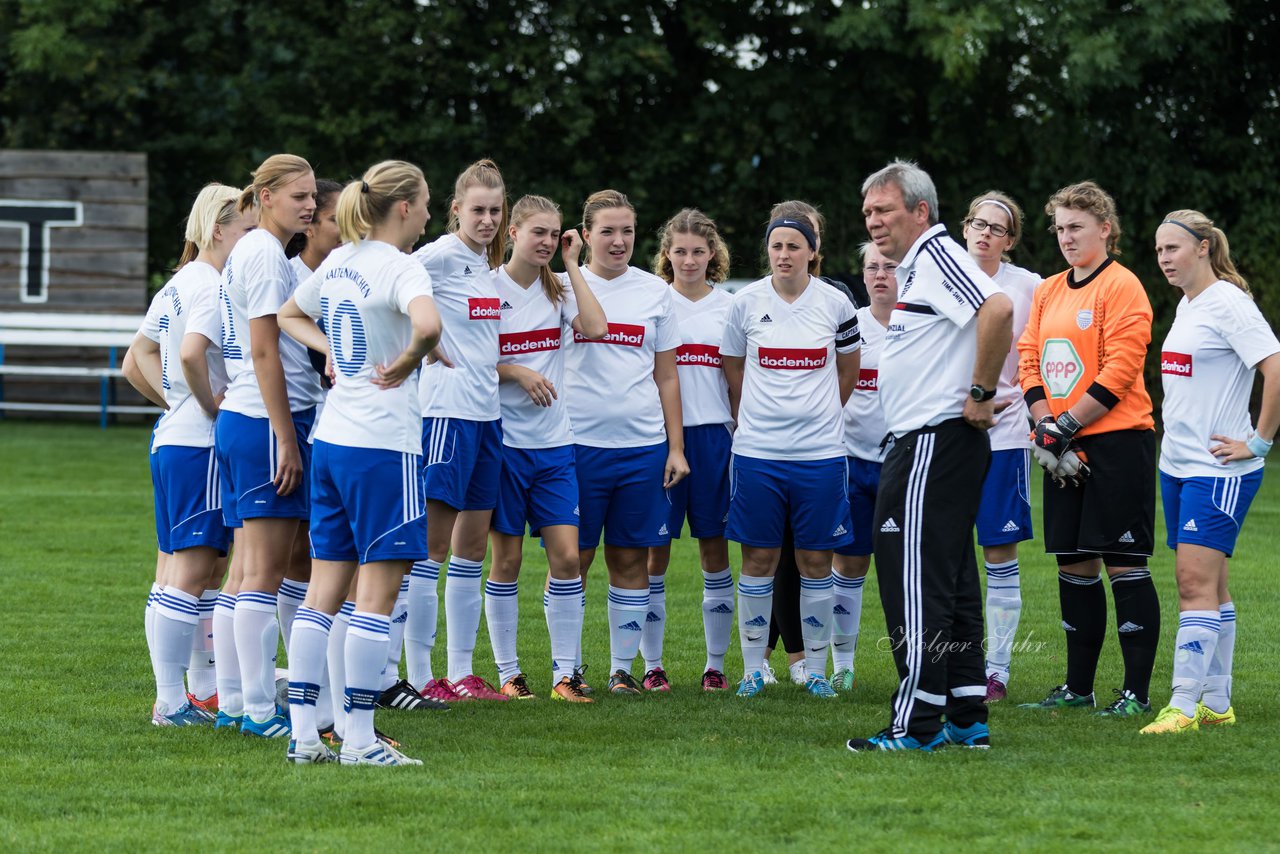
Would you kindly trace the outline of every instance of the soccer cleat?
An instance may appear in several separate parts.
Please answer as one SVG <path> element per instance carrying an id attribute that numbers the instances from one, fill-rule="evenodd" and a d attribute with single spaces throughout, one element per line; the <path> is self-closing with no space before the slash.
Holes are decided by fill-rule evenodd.
<path id="1" fill-rule="evenodd" d="M 763 690 L 765 684 L 762 671 L 757 671 L 745 675 L 739 684 L 735 696 L 747 698 L 754 697 L 760 694 Z"/>
<path id="2" fill-rule="evenodd" d="M 990 745 L 989 730 L 986 723 L 976 722 L 966 727 L 960 727 L 947 720 L 944 724 L 941 733 L 944 743 L 977 749 L 988 749 Z"/>
<path id="3" fill-rule="evenodd" d="M 811 695 L 821 698 L 835 698 L 839 696 L 825 676 L 814 674 L 810 674 L 807 678 L 804 684 L 804 688 Z"/>
<path id="4" fill-rule="evenodd" d="M 478 700 L 505 701 L 511 699 L 496 689 L 489 683 L 476 675 L 471 674 L 454 683 L 454 688 L 462 696 Z"/>
<path id="5" fill-rule="evenodd" d="M 330 726 L 321 730 L 319 734 L 322 740 L 328 744 L 331 748 L 340 748 L 343 742 L 342 738 L 338 735 L 335 728 Z"/>
<path id="6" fill-rule="evenodd" d="M 834 672 L 831 682 L 832 687 L 838 692 L 848 692 L 853 690 L 856 685 L 856 681 L 854 671 L 848 668 L 843 668 Z"/>
<path id="7" fill-rule="evenodd" d="M 189 703 L 207 712 L 211 715 L 216 715 L 219 710 L 218 705 L 218 696 L 216 692 L 202 700 L 188 692 L 186 696 Z"/>
<path id="8" fill-rule="evenodd" d="M 237 730 L 242 726 L 243 715 L 231 715 L 222 710 L 218 710 L 214 727 L 216 729 L 228 728 Z"/>
<path id="9" fill-rule="evenodd" d="M 993 674 L 987 677 L 986 688 L 984 699 L 984 703 L 989 704 L 994 704 L 1007 697 L 1007 689 L 1006 684 Z"/>
<path id="10" fill-rule="evenodd" d="M 790 677 L 793 684 L 804 687 L 807 684 L 808 674 L 805 662 L 803 659 L 789 665 Z"/>
<path id="11" fill-rule="evenodd" d="M 470 701 L 475 698 L 462 695 L 456 686 L 447 679 L 441 678 L 429 681 L 420 693 L 424 698 L 431 699 L 446 703 Z"/>
<path id="12" fill-rule="evenodd" d="M 376 703 L 376 708 L 410 710 L 447 710 L 449 706 L 442 700 L 431 697 L 426 697 L 414 690 L 411 684 L 405 680 L 401 680 L 383 692 Z"/>
<path id="13" fill-rule="evenodd" d="M 768 660 L 765 660 L 761 671 L 758 671 L 761 675 L 763 685 L 768 685 L 777 684 L 777 680 L 776 675 Z"/>
<path id="14" fill-rule="evenodd" d="M 589 696 L 593 694 L 594 690 L 585 680 L 584 675 L 588 665 L 584 664 L 574 669 L 573 674 L 578 680 L 578 686 L 582 694 Z"/>
<path id="15" fill-rule="evenodd" d="M 642 692 L 640 686 L 631 674 L 619 668 L 610 678 L 608 684 L 609 693 L 619 696 L 639 696 Z"/>
<path id="16" fill-rule="evenodd" d="M 294 764 L 324 764 L 336 762 L 339 758 L 333 751 L 321 741 L 311 744 L 299 743 L 291 738 L 287 752 L 287 762 Z"/>
<path id="17" fill-rule="evenodd" d="M 392 745 L 380 740 L 376 740 L 365 748 L 358 750 L 344 744 L 339 755 L 339 760 L 342 765 L 404 766 L 422 766 L 422 761 L 408 757 Z"/>
<path id="18" fill-rule="evenodd" d="M 1037 702 L 1020 704 L 1018 708 L 1054 710 L 1064 708 L 1086 707 L 1091 708 L 1096 705 L 1093 692 L 1087 695 L 1077 695 L 1064 684 L 1054 688 L 1044 700 Z"/>
<path id="19" fill-rule="evenodd" d="M 713 669 L 709 669 L 703 673 L 701 682 L 703 690 L 709 692 L 722 691 L 728 688 L 727 678 L 723 672 Z"/>
<path id="20" fill-rule="evenodd" d="M 241 735 L 268 739 L 290 736 L 291 728 L 288 718 L 277 712 L 263 722 L 254 721 L 248 714 L 244 715 L 240 728 Z"/>
<path id="21" fill-rule="evenodd" d="M 195 706 L 189 702 L 186 702 L 174 712 L 169 713 L 167 706 L 158 703 L 153 706 L 151 722 L 154 726 L 165 727 L 205 726 L 215 723 L 215 718 L 203 709 Z"/>
<path id="22" fill-rule="evenodd" d="M 557 701 L 579 703 L 594 703 L 593 699 L 586 696 L 581 689 L 581 682 L 576 673 L 574 676 L 564 677 L 552 688 L 551 699 Z"/>
<path id="23" fill-rule="evenodd" d="M 522 673 L 518 674 L 505 682 L 500 690 L 502 694 L 511 699 L 520 700 L 534 700 L 538 697 L 528 688 L 526 675 Z"/>
<path id="24" fill-rule="evenodd" d="M 927 742 L 922 742 L 912 736 L 892 737 L 887 729 L 866 739 L 852 739 L 846 742 L 847 749 L 853 752 L 886 751 L 906 751 L 911 750 L 925 752 L 931 752 L 945 743 L 945 736 L 940 732 Z"/>
<path id="25" fill-rule="evenodd" d="M 1118 696 L 1113 702 L 1104 708 L 1094 712 L 1095 716 L 1110 717 L 1129 717 L 1151 713 L 1151 708 L 1149 703 L 1140 702 L 1132 693 L 1126 690 L 1115 689 L 1114 693 Z"/>
<path id="26" fill-rule="evenodd" d="M 1235 725 L 1236 717 L 1233 707 L 1229 706 L 1225 712 L 1219 713 L 1200 702 L 1197 706 L 1197 723 L 1202 726 L 1218 726 Z"/>
<path id="27" fill-rule="evenodd" d="M 1180 734 L 1197 730 L 1199 726 L 1198 717 L 1189 717 L 1182 713 L 1181 709 L 1171 706 L 1165 706 L 1157 715 L 1155 720 L 1140 730 L 1140 734 Z"/>
<path id="28" fill-rule="evenodd" d="M 650 670 L 645 674 L 642 684 L 645 690 L 652 692 L 670 692 L 671 689 L 669 680 L 663 668 L 658 667 Z"/>

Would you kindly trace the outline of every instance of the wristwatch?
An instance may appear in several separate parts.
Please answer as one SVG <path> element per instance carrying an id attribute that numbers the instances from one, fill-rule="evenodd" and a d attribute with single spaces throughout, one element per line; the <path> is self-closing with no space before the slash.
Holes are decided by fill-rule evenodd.
<path id="1" fill-rule="evenodd" d="M 971 398 L 976 402 L 984 402 L 992 400 L 996 394 L 996 389 L 987 389 L 979 384 L 973 384 L 970 389 L 969 393 Z"/>

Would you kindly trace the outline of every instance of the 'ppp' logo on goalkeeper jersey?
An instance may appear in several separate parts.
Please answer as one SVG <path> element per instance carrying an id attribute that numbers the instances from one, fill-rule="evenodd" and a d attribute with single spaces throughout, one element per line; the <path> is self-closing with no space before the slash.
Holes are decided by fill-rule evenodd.
<path id="1" fill-rule="evenodd" d="M 1044 343 L 1041 354 L 1040 371 L 1045 388 L 1050 398 L 1067 398 L 1078 383 L 1084 374 L 1084 364 L 1070 340 L 1063 338 L 1049 338 Z"/>

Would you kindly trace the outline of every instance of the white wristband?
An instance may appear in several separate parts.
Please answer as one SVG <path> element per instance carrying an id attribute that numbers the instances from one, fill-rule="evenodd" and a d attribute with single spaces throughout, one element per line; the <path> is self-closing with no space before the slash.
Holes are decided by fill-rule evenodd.
<path id="1" fill-rule="evenodd" d="M 1266 457 L 1272 446 L 1273 442 L 1266 440 L 1253 433 L 1246 442 L 1246 446 L 1255 457 L 1260 458 Z"/>

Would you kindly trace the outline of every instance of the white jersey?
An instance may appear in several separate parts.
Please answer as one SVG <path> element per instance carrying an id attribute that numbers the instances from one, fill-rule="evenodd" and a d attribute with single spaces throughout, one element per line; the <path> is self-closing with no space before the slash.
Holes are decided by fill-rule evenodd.
<path id="1" fill-rule="evenodd" d="M 776 292 L 769 276 L 738 290 L 730 307 L 721 347 L 723 356 L 746 357 L 733 453 L 767 460 L 814 460 L 844 457 L 843 430 L 836 355 L 856 352 L 861 346 L 855 309 L 844 294 L 814 276 L 794 303 L 785 302 Z"/>
<path id="2" fill-rule="evenodd" d="M 898 302 L 891 317 L 879 363 L 882 402 L 888 430 L 899 437 L 913 430 L 961 417 L 969 392 L 976 355 L 976 313 L 984 300 L 1001 291 L 965 250 L 948 237 L 944 226 L 938 223 L 918 238 L 897 268 Z"/>
<path id="3" fill-rule="evenodd" d="M 222 408 L 251 417 L 266 418 L 268 414 L 253 366 L 249 327 L 250 320 L 275 315 L 297 288 L 297 279 L 279 241 L 265 229 L 258 228 L 250 231 L 237 242 L 223 269 L 222 286 L 222 354 L 231 381 Z M 295 412 L 313 407 L 323 398 L 319 378 L 312 366 L 304 346 L 281 332 L 278 344 L 290 409 Z"/>
<path id="4" fill-rule="evenodd" d="M 499 364 L 514 364 L 536 371 L 552 383 L 559 397 L 546 407 L 535 405 L 517 382 L 500 382 L 499 389 L 504 445 L 515 448 L 533 449 L 559 447 L 574 443 L 567 404 L 564 377 L 564 339 L 578 313 L 577 304 L 571 287 L 566 284 L 565 299 L 554 303 L 547 297 L 539 280 L 526 289 L 515 282 L 502 267 L 492 274 L 500 302 L 501 320 L 499 326 Z"/>
<path id="5" fill-rule="evenodd" d="M 844 448 L 846 455 L 874 462 L 882 462 L 885 451 L 884 439 L 887 431 L 879 393 L 879 360 L 885 337 L 886 329 L 873 315 L 869 306 L 857 310 L 858 327 L 862 343 L 859 375 L 855 388 L 843 410 Z"/>
<path id="6" fill-rule="evenodd" d="M 198 296 L 202 296 L 206 305 L 214 308 L 221 281 L 220 273 L 206 262 L 192 261 L 183 266 L 153 299 L 139 332 L 159 345 L 162 365 L 162 392 L 168 407 L 156 424 L 152 448 L 167 445 L 194 447 L 211 447 L 214 443 L 214 424 L 191 393 L 182 369 L 180 352 L 192 306 Z M 212 347 L 206 351 L 210 383 L 215 395 L 226 387 L 227 381 L 221 357 Z"/>
<path id="7" fill-rule="evenodd" d="M 1248 409 L 1256 365 L 1280 349 L 1277 338 L 1253 300 L 1232 283 L 1219 280 L 1191 300 L 1184 298 L 1177 305 L 1175 319 L 1162 347 L 1161 366 L 1164 395 L 1162 410 L 1164 429 L 1159 468 L 1174 477 L 1212 477 L 1239 476 L 1263 468 L 1264 460 L 1258 458 L 1222 464 L 1208 451 L 1214 434 L 1244 440 L 1253 428 Z"/>
<path id="8" fill-rule="evenodd" d="M 426 366 L 422 373 L 419 397 L 422 417 L 455 418 L 474 421 L 491 421 L 501 417 L 497 372 L 500 305 L 485 254 L 473 252 L 455 233 L 448 233 L 418 250 L 413 256 L 429 273 L 443 327 L 440 348 L 455 367 L 450 368 L 441 363 Z"/>
<path id="9" fill-rule="evenodd" d="M 576 332 L 566 336 L 571 342 L 566 353 L 566 395 L 575 443 L 593 447 L 620 448 L 653 446 L 666 440 L 665 423 L 654 373 L 655 353 L 678 349 L 680 338 L 670 289 L 662 279 L 634 267 L 612 280 L 603 279 L 584 267 L 582 275 L 608 317 L 608 332 L 603 339 L 590 340 Z"/>
<path id="10" fill-rule="evenodd" d="M 300 309 L 313 318 L 323 319 L 336 378 L 315 431 L 315 439 L 335 445 L 421 454 L 421 421 L 413 375 L 397 388 L 385 389 L 375 385 L 376 367 L 391 364 L 412 342 L 412 326 L 407 314 L 410 302 L 419 297 L 432 297 L 432 283 L 420 264 L 396 248 L 381 241 L 366 240 L 355 246 L 348 244 L 333 251 L 319 269 L 298 288 L 294 297 Z"/>
<path id="11" fill-rule="evenodd" d="M 1023 398 L 1019 377 L 1019 356 L 1017 344 L 1028 322 L 1035 290 L 1042 281 L 1042 277 L 1021 267 L 1002 262 L 993 280 L 1013 303 L 1013 334 L 1011 347 L 1000 374 L 995 401 L 998 410 L 1007 403 L 1007 407 L 997 413 L 995 424 L 988 432 L 992 451 L 1030 448 L 1029 410 Z"/>
<path id="12" fill-rule="evenodd" d="M 301 283 L 311 276 L 314 271 L 304 263 L 300 255 L 296 255 L 289 259 L 290 265 L 294 271 L 295 276 L 298 282 Z"/>
<path id="13" fill-rule="evenodd" d="M 681 341 L 677 349 L 677 367 L 680 384 L 684 426 L 733 423 L 728 398 L 728 385 L 722 370 L 720 345 L 733 295 L 717 287 L 697 301 L 691 301 L 672 286 L 671 293 Z"/>

